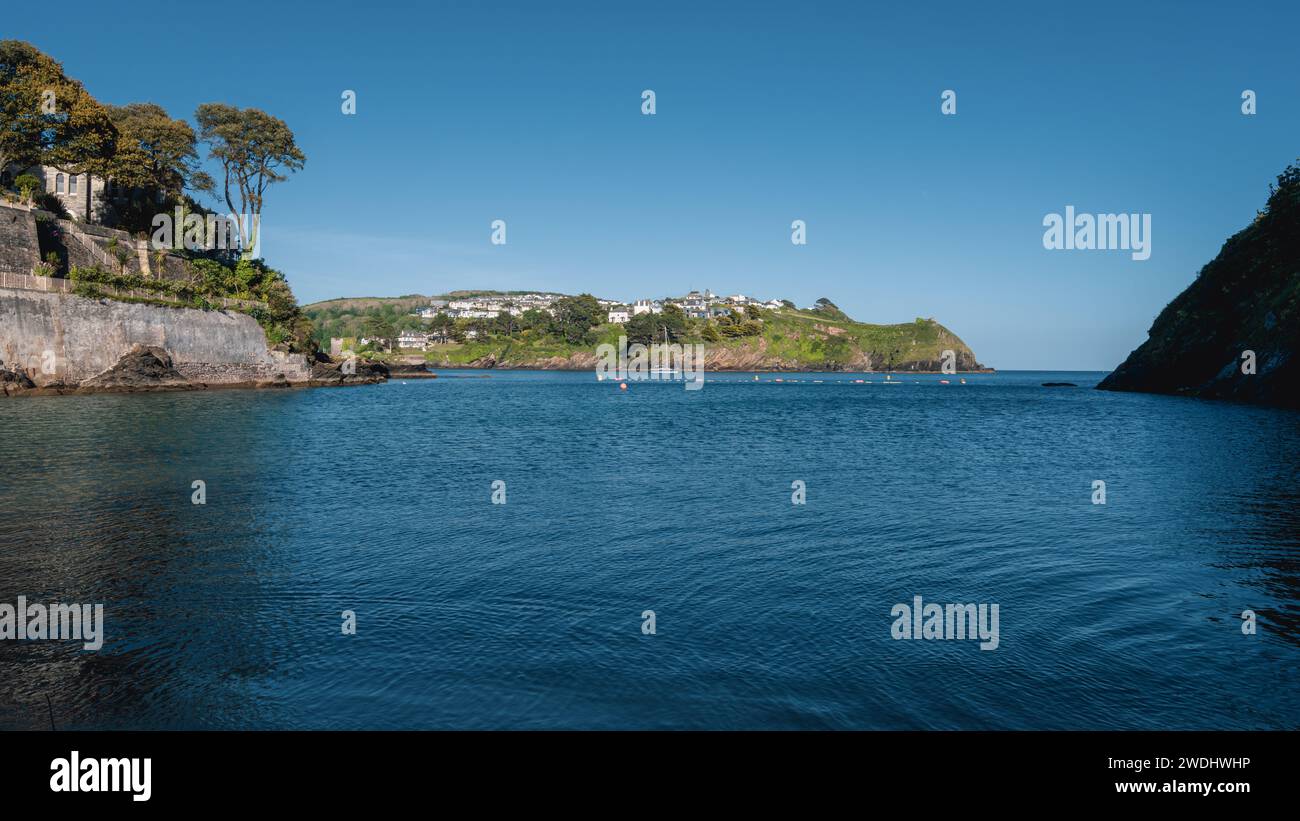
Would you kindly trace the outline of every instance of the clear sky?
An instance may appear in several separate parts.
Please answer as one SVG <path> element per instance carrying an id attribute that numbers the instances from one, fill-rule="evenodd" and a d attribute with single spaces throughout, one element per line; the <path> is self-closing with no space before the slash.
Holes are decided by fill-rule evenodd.
<path id="1" fill-rule="evenodd" d="M 266 2 L 224 11 L 220 4 L 145 5 L 64 0 L 53 15 L 44 4 L 9 3 L 1 36 L 28 40 L 56 58 L 103 102 L 153 101 L 188 119 L 203 101 L 259 107 L 287 121 L 309 159 L 304 170 L 268 194 L 263 220 L 264 253 L 306 302 L 339 296 L 425 294 L 460 288 L 545 289 L 629 300 L 706 289 L 808 303 L 824 295 L 861 321 L 895 322 L 933 316 L 966 340 L 983 362 L 1000 368 L 1111 369 L 1144 340 L 1152 319 L 1262 206 L 1273 178 L 1300 154 L 1300 4 L 1293 2 L 1046 3 L 688 2 Z M 1124 252 L 1044 250 L 1042 218 L 1069 205 L 1081 212 L 1151 213 L 1152 254 L 1140 263 Z M 507 245 L 490 244 L 490 222 L 507 221 Z M 789 242 L 793 219 L 807 221 L 807 245 Z M 1258 114 L 1241 114 L 1242 90 L 1256 91 Z M 939 111 L 945 88 L 957 93 L 956 116 Z M 656 115 L 641 114 L 642 90 L 656 91 Z M 345 88 L 357 92 L 356 116 L 340 112 Z"/>

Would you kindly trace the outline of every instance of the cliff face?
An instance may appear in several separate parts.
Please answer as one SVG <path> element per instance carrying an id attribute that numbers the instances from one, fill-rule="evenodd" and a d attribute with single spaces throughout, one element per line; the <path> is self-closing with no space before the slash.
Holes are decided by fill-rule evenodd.
<path id="1" fill-rule="evenodd" d="M 1150 329 L 1149 339 L 1098 385 L 1098 389 L 1151 392 L 1226 399 L 1300 408 L 1300 268 L 1300 169 L 1292 165 L 1279 177 L 1266 206 L 1254 223 L 1228 240 L 1216 258 L 1203 268 L 1194 282 L 1161 312 Z"/>

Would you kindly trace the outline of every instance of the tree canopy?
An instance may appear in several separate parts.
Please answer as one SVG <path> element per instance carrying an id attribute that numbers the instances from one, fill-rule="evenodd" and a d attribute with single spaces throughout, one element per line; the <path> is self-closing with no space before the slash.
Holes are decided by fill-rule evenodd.
<path id="1" fill-rule="evenodd" d="M 210 191 L 215 183 L 201 168 L 195 131 L 186 121 L 171 118 L 161 106 L 153 103 L 132 103 L 124 106 L 109 106 L 109 116 L 121 135 L 118 147 L 120 158 L 118 173 L 128 172 L 143 185 L 173 197 L 179 197 L 185 188 L 194 191 Z"/>
<path id="2" fill-rule="evenodd" d="M 286 180 L 288 174 L 301 169 L 306 161 L 306 156 L 297 145 L 293 133 L 283 121 L 255 108 L 242 109 L 222 103 L 207 103 L 199 106 L 194 116 L 199 126 L 199 139 L 208 145 L 210 155 L 222 168 L 221 188 L 227 205 L 233 214 L 257 217 L 262 214 L 265 192 L 272 184 Z M 242 247 L 250 250 L 256 243 L 256 220 L 250 220 L 250 225 L 238 225 Z M 240 208 L 234 207 L 237 198 Z"/>

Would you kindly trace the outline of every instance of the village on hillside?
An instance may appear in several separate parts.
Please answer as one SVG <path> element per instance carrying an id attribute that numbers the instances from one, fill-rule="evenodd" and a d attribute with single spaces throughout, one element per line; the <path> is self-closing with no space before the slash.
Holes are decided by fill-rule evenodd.
<path id="1" fill-rule="evenodd" d="M 688 319 L 714 319 L 743 311 L 749 307 L 772 310 L 794 306 L 789 302 L 776 299 L 762 300 L 739 294 L 720 296 L 707 289 L 701 292 L 693 290 L 683 296 L 636 300 L 629 303 L 608 299 L 598 299 L 607 323 L 623 325 L 639 314 L 661 314 L 666 306 L 675 306 Z M 528 292 L 519 294 L 489 294 L 456 298 L 431 298 L 426 306 L 420 307 L 410 314 L 430 322 L 444 318 L 451 320 L 495 320 L 503 314 L 522 318 L 526 312 L 535 311 L 550 315 L 555 302 L 566 297 L 561 294 L 542 292 Z M 444 340 L 444 335 L 435 330 L 428 332 L 409 328 L 401 331 L 397 339 L 397 348 L 409 350 L 426 350 L 432 345 Z M 381 346 L 382 340 L 363 336 L 359 344 Z M 479 330 L 471 325 L 464 332 L 466 339 L 476 339 Z"/>

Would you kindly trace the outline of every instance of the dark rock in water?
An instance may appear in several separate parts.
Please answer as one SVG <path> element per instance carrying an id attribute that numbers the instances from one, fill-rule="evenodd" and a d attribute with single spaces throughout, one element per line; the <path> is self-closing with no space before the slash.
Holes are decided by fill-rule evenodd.
<path id="1" fill-rule="evenodd" d="M 1151 327 L 1149 338 L 1096 387 L 1106 390 L 1139 391 L 1225 399 L 1300 408 L 1300 230 L 1300 168 L 1292 164 L 1279 177 L 1265 207 L 1252 224 L 1226 241 L 1217 257 L 1203 268 L 1194 282 L 1162 311 Z"/>
<path id="2" fill-rule="evenodd" d="M 312 363 L 310 383 L 319 386 L 373 384 L 387 379 L 387 369 L 380 363 L 356 359 L 351 361 L 341 359 L 335 362 L 322 355 L 318 355 Z"/>
<path id="3" fill-rule="evenodd" d="M 0 394 L 7 396 L 35 388 L 35 384 L 30 378 L 24 368 L 16 365 L 11 368 L 7 367 L 0 359 Z"/>
<path id="4" fill-rule="evenodd" d="M 391 362 L 386 365 L 388 372 L 389 378 L 436 378 L 436 374 L 431 373 L 428 369 L 425 363 Z"/>
<path id="5" fill-rule="evenodd" d="M 1063 382 L 1045 382 L 1040 384 L 1044 387 L 1077 387 L 1077 383 Z"/>
<path id="6" fill-rule="evenodd" d="M 154 346 L 136 345 L 119 359 L 118 363 L 108 370 L 81 383 L 80 387 L 107 390 L 129 391 L 139 389 L 157 390 L 162 389 L 189 389 L 194 386 L 175 369 L 170 355 L 165 349 Z"/>

